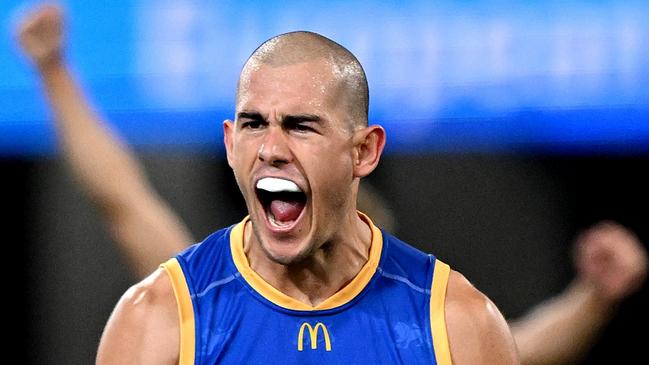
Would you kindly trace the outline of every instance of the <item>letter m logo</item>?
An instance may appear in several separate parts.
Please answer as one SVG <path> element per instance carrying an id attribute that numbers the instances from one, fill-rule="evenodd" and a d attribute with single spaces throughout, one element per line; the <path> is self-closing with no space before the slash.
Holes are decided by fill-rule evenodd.
<path id="1" fill-rule="evenodd" d="M 309 323 L 306 322 L 301 325 L 298 336 L 298 351 L 303 351 L 304 345 L 304 335 L 305 329 L 308 330 L 311 345 L 311 349 L 313 350 L 317 349 L 318 335 L 321 329 L 324 337 L 325 343 L 325 347 L 326 351 L 331 351 L 331 344 L 329 335 L 328 331 L 326 327 L 323 323 L 319 322 L 314 327 Z"/>

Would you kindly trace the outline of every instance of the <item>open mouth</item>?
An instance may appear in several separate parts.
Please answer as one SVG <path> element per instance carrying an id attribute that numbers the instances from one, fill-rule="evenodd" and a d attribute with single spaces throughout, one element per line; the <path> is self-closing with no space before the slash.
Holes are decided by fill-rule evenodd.
<path id="1" fill-rule="evenodd" d="M 307 198 L 305 193 L 292 181 L 283 179 L 267 177 L 259 180 L 256 185 L 256 194 L 264 209 L 268 220 L 271 225 L 277 228 L 287 228 L 292 226 L 299 218 L 306 205 Z"/>

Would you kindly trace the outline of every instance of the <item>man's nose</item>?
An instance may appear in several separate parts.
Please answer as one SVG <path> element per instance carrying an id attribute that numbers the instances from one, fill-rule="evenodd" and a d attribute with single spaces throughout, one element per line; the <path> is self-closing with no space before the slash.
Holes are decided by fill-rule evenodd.
<path id="1" fill-rule="evenodd" d="M 259 160 L 271 165 L 276 166 L 291 162 L 292 156 L 285 133 L 281 127 L 277 126 L 270 126 L 267 130 L 264 140 L 258 151 L 258 156 Z"/>

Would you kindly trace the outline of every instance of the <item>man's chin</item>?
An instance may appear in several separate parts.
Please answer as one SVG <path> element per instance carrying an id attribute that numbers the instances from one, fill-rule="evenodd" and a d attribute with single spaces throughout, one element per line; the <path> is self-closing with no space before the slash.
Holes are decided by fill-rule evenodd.
<path id="1" fill-rule="evenodd" d="M 265 244 L 262 243 L 262 248 L 267 258 L 275 263 L 286 266 L 290 266 L 298 264 L 306 259 L 309 255 L 309 250 L 303 245 L 286 244 L 281 242 L 273 242 L 265 241 Z"/>
<path id="2" fill-rule="evenodd" d="M 286 266 L 297 264 L 301 262 L 308 257 L 311 251 L 309 248 L 309 241 L 308 237 L 295 237 L 298 235 L 302 236 L 305 232 L 298 230 L 290 232 L 278 232 L 269 227 L 269 223 L 264 215 L 256 219 L 251 215 L 253 230 L 258 242 L 266 257 L 272 262 Z"/>

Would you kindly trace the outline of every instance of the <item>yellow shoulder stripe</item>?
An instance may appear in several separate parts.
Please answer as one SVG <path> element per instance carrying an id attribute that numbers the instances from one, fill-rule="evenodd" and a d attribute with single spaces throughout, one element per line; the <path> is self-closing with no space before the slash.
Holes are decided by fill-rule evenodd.
<path id="1" fill-rule="evenodd" d="M 445 302 L 447 285 L 450 272 L 450 266 L 436 259 L 434 270 L 433 279 L 431 290 L 430 307 L 430 312 L 431 330 L 434 349 L 437 365 L 452 365 L 450 350 L 447 333 L 445 317 Z"/>
<path id="2" fill-rule="evenodd" d="M 161 265 L 165 270 L 169 276 L 177 303 L 180 323 L 180 338 L 179 365 L 193 365 L 195 357 L 195 328 L 193 307 L 190 296 L 189 289 L 186 282 L 184 274 L 180 265 L 176 258 L 173 258 Z"/>

